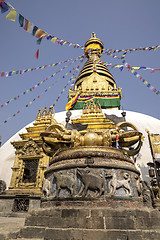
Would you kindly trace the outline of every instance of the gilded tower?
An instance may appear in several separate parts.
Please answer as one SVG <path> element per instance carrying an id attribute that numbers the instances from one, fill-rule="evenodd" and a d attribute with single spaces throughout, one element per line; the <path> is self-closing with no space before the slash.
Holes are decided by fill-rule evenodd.
<path id="1" fill-rule="evenodd" d="M 121 88 L 117 88 L 116 83 L 112 75 L 107 68 L 100 58 L 103 52 L 104 47 L 102 41 L 96 37 L 95 33 L 92 33 L 91 38 L 87 40 L 85 44 L 85 48 L 84 53 L 88 59 L 82 68 L 76 81 L 74 86 L 74 90 L 69 90 L 69 101 L 73 101 L 72 100 L 78 92 L 78 96 L 76 100 L 72 105 L 71 103 L 70 109 L 76 110 L 77 109 L 82 109 L 84 102 L 88 102 L 92 99 L 95 102 L 99 101 L 101 108 L 106 109 L 104 108 L 109 108 L 120 109 L 120 100 L 122 95 Z"/>

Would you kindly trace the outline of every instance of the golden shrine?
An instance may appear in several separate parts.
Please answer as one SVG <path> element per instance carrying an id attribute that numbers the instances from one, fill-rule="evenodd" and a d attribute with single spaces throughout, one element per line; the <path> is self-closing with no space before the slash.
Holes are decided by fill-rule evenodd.
<path id="1" fill-rule="evenodd" d="M 49 125 L 54 123 L 55 121 L 53 117 L 54 113 L 53 107 L 50 107 L 48 111 L 45 107 L 43 111 L 39 110 L 35 121 L 31 127 L 26 128 L 27 132 L 20 134 L 21 140 L 13 142 L 12 143 L 16 150 L 15 155 L 15 159 L 14 164 L 12 168 L 12 176 L 8 192 L 6 193 L 10 194 L 41 194 L 42 182 L 44 175 L 45 170 L 46 170 L 49 163 L 49 157 L 44 154 L 42 147 L 42 140 L 40 136 L 41 133 L 44 132 Z"/>

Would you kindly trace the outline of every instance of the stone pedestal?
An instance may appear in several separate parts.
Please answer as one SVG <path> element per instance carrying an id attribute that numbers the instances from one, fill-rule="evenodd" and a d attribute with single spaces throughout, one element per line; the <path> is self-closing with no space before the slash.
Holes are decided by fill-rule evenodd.
<path id="1" fill-rule="evenodd" d="M 139 171 L 135 167 L 133 160 L 125 155 L 121 150 L 111 147 L 101 147 L 92 146 L 88 147 L 83 147 L 71 148 L 61 151 L 59 151 L 58 156 L 55 156 L 50 164 L 50 166 L 45 173 L 46 188 L 42 189 L 46 197 L 42 200 L 48 202 L 57 199 L 68 199 L 74 201 L 80 200 L 83 201 L 105 200 L 107 203 L 112 198 L 116 199 L 115 201 L 126 199 L 130 201 L 134 198 L 133 202 L 138 201 L 139 203 L 142 202 L 142 198 L 141 185 L 139 177 Z"/>

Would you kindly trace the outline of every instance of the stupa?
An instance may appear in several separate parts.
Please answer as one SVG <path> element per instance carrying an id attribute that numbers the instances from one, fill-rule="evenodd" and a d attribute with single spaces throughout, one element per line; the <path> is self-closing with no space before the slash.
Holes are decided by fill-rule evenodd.
<path id="1" fill-rule="evenodd" d="M 50 162 L 49 167 L 45 173 L 44 187 L 43 191 L 46 196 L 43 204 L 54 204 L 57 199 L 63 200 L 62 204 L 69 204 L 66 200 L 75 201 L 81 201 L 82 205 L 94 204 L 98 206 L 102 200 L 104 206 L 105 205 L 111 204 L 111 199 L 115 199 L 125 205 L 131 204 L 140 205 L 142 200 L 141 196 L 140 173 L 136 168 L 132 157 L 140 151 L 142 140 L 142 135 L 133 124 L 122 121 L 121 117 L 117 123 L 102 112 L 102 108 L 119 108 L 120 105 L 121 89 L 117 89 L 117 87 L 113 77 L 100 58 L 103 48 L 103 44 L 93 33 L 91 37 L 85 44 L 85 54 L 88 59 L 84 65 L 75 83 L 73 92 L 70 91 L 69 101 L 66 105 L 72 109 L 83 108 L 83 112 L 80 117 L 72 120 L 64 126 L 58 122 L 50 125 L 46 131 L 41 134 L 44 143 L 43 148 L 45 153 L 53 159 Z M 81 99 L 91 98 L 87 101 L 81 101 Z"/>
<path id="2" fill-rule="evenodd" d="M 160 218 L 159 211 L 152 208 L 152 202 L 150 189 L 144 180 L 142 171 L 136 167 L 135 161 L 135 157 L 141 150 L 144 139 L 142 132 L 138 129 L 136 125 L 126 120 L 124 111 L 121 116 L 115 114 L 120 108 L 120 102 L 122 94 L 122 89 L 117 87 L 115 80 L 100 58 L 103 51 L 103 44 L 101 40 L 96 37 L 95 33 L 92 33 L 91 38 L 86 42 L 84 53 L 88 59 L 82 68 L 75 82 L 74 89 L 69 91 L 69 98 L 66 107 L 66 117 L 65 122 L 59 121 L 65 113 L 60 113 L 59 118 L 56 119 L 50 116 L 50 121 L 43 127 L 34 140 L 39 145 L 41 156 L 49 162 L 49 166 L 44 168 L 41 176 L 44 174 L 43 182 L 41 192 L 42 193 L 40 207 L 30 211 L 26 217 L 25 226 L 19 231 L 18 238 L 40 238 L 46 240 L 68 239 L 81 240 L 91 239 L 96 240 L 104 239 L 113 240 L 131 240 L 136 239 L 145 240 L 154 239 L 158 240 L 160 232 L 159 230 Z M 11 186 L 9 191 L 15 192 L 19 191 L 18 186 Z M 22 175 L 20 185 L 27 185 Z M 24 143 L 20 152 L 21 156 L 26 148 Z M 20 136 L 27 137 L 26 142 L 31 141 L 28 137 L 29 133 Z M 16 177 L 12 177 L 11 183 L 15 182 Z M 28 192 L 34 193 L 34 189 L 31 188 Z M 22 155 L 19 159 L 26 160 Z M 40 184 L 37 193 L 40 193 Z M 111 114 L 106 110 L 111 109 Z M 11 143 L 16 147 L 17 143 Z"/>

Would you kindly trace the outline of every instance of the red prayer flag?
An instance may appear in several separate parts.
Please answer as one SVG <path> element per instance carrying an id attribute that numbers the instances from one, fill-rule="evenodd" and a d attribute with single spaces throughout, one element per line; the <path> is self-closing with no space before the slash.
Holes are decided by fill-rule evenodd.
<path id="1" fill-rule="evenodd" d="M 39 49 L 38 49 L 35 55 L 35 56 L 38 60 L 39 56 Z"/>
<path id="2" fill-rule="evenodd" d="M 160 69 L 156 69 L 151 72 L 152 73 L 156 71 L 160 71 Z"/>
<path id="3" fill-rule="evenodd" d="M 1 77 L 4 77 L 5 76 L 5 72 L 1 72 Z"/>
<path id="4" fill-rule="evenodd" d="M 4 3 L 4 0 L 0 0 L 0 9 L 3 5 Z"/>
<path id="5" fill-rule="evenodd" d="M 29 22 L 26 18 L 25 20 L 25 24 L 23 28 L 23 29 L 27 31 L 28 24 Z"/>
<path id="6" fill-rule="evenodd" d="M 58 45 L 62 40 L 60 39 L 58 39 L 57 41 Z"/>

